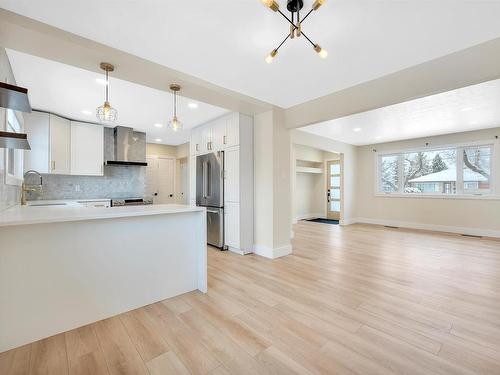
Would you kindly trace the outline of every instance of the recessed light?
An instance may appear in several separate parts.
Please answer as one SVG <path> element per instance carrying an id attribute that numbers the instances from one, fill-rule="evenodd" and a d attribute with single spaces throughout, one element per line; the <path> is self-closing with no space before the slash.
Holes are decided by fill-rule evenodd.
<path id="1" fill-rule="evenodd" d="M 194 109 L 198 108 L 198 103 L 190 102 L 188 105 L 189 108 Z"/>
<path id="2" fill-rule="evenodd" d="M 163 124 L 159 123 L 154 124 L 154 126 L 158 128 L 164 127 L 163 126 Z"/>
<path id="3" fill-rule="evenodd" d="M 375 139 L 381 139 L 383 137 L 379 136 L 376 136 Z"/>
<path id="4" fill-rule="evenodd" d="M 154 140 L 157 142 L 161 142 L 163 140 L 159 138 L 158 138 Z"/>
<path id="5" fill-rule="evenodd" d="M 360 132 L 362 129 L 358 127 L 359 128 L 354 128 L 353 131 L 356 132 Z"/>
<path id="6" fill-rule="evenodd" d="M 108 84 L 107 83 L 105 79 L 103 78 L 96 78 L 96 82 L 99 84 L 104 86 Z"/>
<path id="7" fill-rule="evenodd" d="M 468 107 L 464 107 L 466 108 L 461 109 L 461 111 L 470 111 L 474 108 Z"/>
<path id="8" fill-rule="evenodd" d="M 86 115 L 90 115 L 93 113 L 91 111 L 87 110 L 82 110 L 81 113 Z"/>

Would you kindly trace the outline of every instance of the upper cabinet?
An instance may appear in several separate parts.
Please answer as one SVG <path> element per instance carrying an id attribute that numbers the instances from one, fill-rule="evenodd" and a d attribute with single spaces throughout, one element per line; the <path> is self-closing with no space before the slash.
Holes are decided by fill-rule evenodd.
<path id="1" fill-rule="evenodd" d="M 71 150 L 71 134 L 70 121 L 51 114 L 49 116 L 49 140 L 50 144 L 49 148 L 50 168 L 50 173 L 57 174 L 70 174 L 70 170 L 71 166 L 70 162 Z"/>
<path id="2" fill-rule="evenodd" d="M 191 155 L 205 154 L 211 152 L 219 151 L 231 147 L 237 146 L 240 144 L 239 137 L 239 133 L 241 117 L 240 113 L 232 113 L 232 114 L 216 119 L 196 128 L 192 129 L 191 133 L 190 148 Z"/>
<path id="3" fill-rule="evenodd" d="M 104 140 L 104 130 L 103 126 L 92 124 L 77 122 L 71 122 L 71 174 L 76 175 L 86 175 L 103 176 L 104 154 L 103 144 Z"/>
<path id="4" fill-rule="evenodd" d="M 25 129 L 32 149 L 25 152 L 25 170 L 34 169 L 40 173 L 103 176 L 104 129 L 102 125 L 74 122 L 55 115 L 35 111 L 25 114 Z"/>

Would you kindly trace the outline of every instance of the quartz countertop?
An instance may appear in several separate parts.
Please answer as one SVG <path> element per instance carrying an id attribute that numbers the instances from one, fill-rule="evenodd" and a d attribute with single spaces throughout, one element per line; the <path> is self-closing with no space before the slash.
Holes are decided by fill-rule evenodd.
<path id="1" fill-rule="evenodd" d="M 0 227 L 22 225 L 51 223 L 88 220 L 105 219 L 126 217 L 170 214 L 190 212 L 200 212 L 205 211 L 205 207 L 201 207 L 173 204 L 162 204 L 158 205 L 151 205 L 129 206 L 101 208 L 89 208 L 76 205 L 34 206 L 16 206 L 0 212 Z"/>

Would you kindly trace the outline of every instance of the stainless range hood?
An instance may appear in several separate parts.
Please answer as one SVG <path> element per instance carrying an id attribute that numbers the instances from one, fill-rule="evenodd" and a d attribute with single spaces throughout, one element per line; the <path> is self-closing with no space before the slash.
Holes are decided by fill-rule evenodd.
<path id="1" fill-rule="evenodd" d="M 142 132 L 138 132 L 128 127 L 118 126 L 114 128 L 114 160 L 107 160 L 106 165 L 127 166 L 147 166 L 146 157 L 146 133 Z"/>
<path id="2" fill-rule="evenodd" d="M 6 83 L 0 81 L 0 107 L 23 112 L 31 112 L 31 107 L 28 98 L 28 89 Z M 21 133 L 0 131 L 0 148 L 31 150 L 31 149 L 27 139 L 27 134 Z"/>

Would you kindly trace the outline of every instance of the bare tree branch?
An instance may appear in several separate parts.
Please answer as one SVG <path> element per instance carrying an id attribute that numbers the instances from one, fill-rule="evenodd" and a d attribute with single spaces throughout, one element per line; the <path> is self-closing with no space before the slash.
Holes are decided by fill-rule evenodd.
<path id="1" fill-rule="evenodd" d="M 465 150 L 463 152 L 463 160 L 466 167 L 475 172 L 482 175 L 484 177 L 488 179 L 489 179 L 490 176 L 487 172 L 482 169 L 471 163 Z"/>

